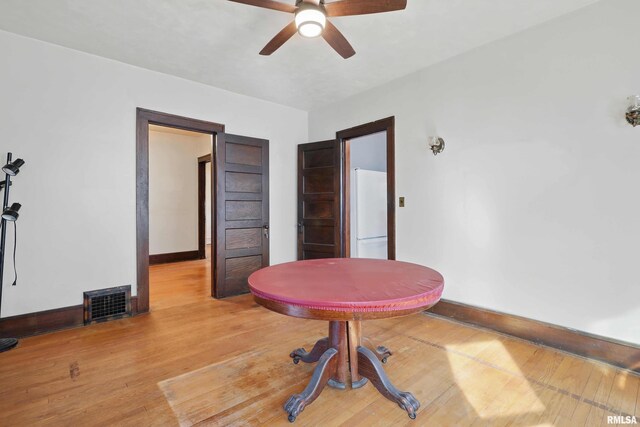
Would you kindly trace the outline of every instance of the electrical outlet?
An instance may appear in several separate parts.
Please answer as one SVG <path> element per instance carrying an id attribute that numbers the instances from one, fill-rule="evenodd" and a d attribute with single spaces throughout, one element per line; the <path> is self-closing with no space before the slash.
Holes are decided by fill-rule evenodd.
<path id="1" fill-rule="evenodd" d="M 400 197 L 399 200 L 399 207 L 405 207 L 405 197 Z"/>

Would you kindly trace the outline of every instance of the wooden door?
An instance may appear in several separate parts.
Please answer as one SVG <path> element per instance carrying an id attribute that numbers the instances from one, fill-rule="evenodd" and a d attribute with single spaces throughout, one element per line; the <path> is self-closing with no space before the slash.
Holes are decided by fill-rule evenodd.
<path id="1" fill-rule="evenodd" d="M 269 156 L 267 140 L 246 137 L 222 133 L 218 133 L 216 138 L 215 165 L 216 182 L 215 191 L 216 245 L 214 294 L 216 298 L 223 298 L 249 292 L 247 278 L 252 272 L 269 265 L 269 197 L 268 166 Z"/>
<path id="2" fill-rule="evenodd" d="M 341 243 L 340 212 L 341 208 L 340 191 L 340 153 L 336 140 L 298 145 L 298 259 L 336 258 L 341 256 Z"/>

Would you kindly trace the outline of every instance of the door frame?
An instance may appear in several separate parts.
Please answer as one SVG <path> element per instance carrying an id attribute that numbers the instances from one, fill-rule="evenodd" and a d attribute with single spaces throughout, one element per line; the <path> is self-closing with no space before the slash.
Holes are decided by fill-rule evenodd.
<path id="1" fill-rule="evenodd" d="M 150 124 L 208 134 L 212 135 L 211 159 L 215 159 L 215 147 L 216 137 L 218 133 L 224 132 L 225 126 L 221 124 L 164 113 L 141 108 L 136 108 L 136 248 L 137 270 L 137 313 L 144 313 L 149 311 L 149 128 Z M 215 196 L 215 175 L 212 170 L 212 183 L 211 187 L 212 195 L 212 220 L 215 220 L 216 201 Z M 213 270 L 214 266 L 212 261 L 211 284 L 212 295 L 215 295 L 215 275 Z M 212 223 L 212 242 L 215 242 L 215 227 Z M 215 259 L 215 246 L 212 250 L 212 260 Z"/>
<path id="2" fill-rule="evenodd" d="M 388 260 L 396 260 L 396 223 L 395 178 L 395 115 L 386 118 L 336 132 L 336 137 L 341 155 L 341 207 L 340 211 L 341 221 L 342 246 L 341 250 L 343 258 L 350 256 L 350 170 L 350 151 L 348 141 L 351 139 L 386 131 L 387 189 L 387 219 L 388 241 Z"/>
<path id="3" fill-rule="evenodd" d="M 211 154 L 207 154 L 198 158 L 198 255 L 199 259 L 206 259 L 206 164 L 211 163 L 212 170 L 211 179 L 211 184 L 212 186 L 215 180 Z M 211 234 L 212 240 L 214 235 L 213 224 L 213 217 Z"/>

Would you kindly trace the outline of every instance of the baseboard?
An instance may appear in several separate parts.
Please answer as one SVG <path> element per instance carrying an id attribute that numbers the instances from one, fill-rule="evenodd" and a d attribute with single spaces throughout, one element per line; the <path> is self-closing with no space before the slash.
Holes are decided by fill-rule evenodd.
<path id="1" fill-rule="evenodd" d="M 84 312 L 83 305 L 78 305 L 20 315 L 0 319 L 0 338 L 20 338 L 47 333 L 64 329 L 84 326 Z M 132 315 L 138 314 L 137 305 L 137 297 L 131 297 Z"/>
<path id="2" fill-rule="evenodd" d="M 193 250 L 195 251 L 190 251 L 170 253 L 151 255 L 149 257 L 149 264 L 151 265 L 169 263 L 188 261 L 201 259 L 201 253 L 197 250 Z"/>
<path id="3" fill-rule="evenodd" d="M 430 313 L 462 322 L 482 327 L 529 341 L 585 357 L 598 360 L 612 365 L 640 373 L 640 346 L 555 325 L 526 318 L 446 300 L 442 300 L 429 310 Z"/>

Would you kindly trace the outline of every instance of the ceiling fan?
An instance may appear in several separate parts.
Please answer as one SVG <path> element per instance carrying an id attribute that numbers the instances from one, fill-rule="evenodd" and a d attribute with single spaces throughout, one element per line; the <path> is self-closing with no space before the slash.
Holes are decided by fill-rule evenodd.
<path id="1" fill-rule="evenodd" d="M 352 57 L 355 53 L 353 48 L 343 35 L 326 17 L 351 16 L 387 12 L 406 9 L 407 0 L 341 0 L 327 3 L 323 0 L 296 0 L 296 6 L 273 0 L 228 0 L 230 1 L 270 9 L 295 14 L 295 19 L 275 36 L 261 51 L 260 55 L 271 55 L 297 32 L 301 35 L 308 38 L 322 36 L 329 44 L 335 50 L 345 59 Z"/>

